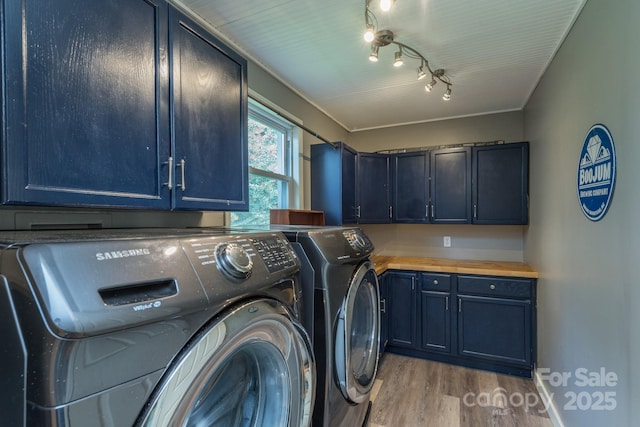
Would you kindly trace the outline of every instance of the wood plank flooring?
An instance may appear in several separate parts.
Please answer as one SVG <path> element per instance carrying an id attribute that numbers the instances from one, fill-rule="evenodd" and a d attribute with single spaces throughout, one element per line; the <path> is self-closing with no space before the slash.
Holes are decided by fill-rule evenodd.
<path id="1" fill-rule="evenodd" d="M 382 360 L 372 394 L 372 405 L 368 427 L 412 427 L 416 426 L 443 427 L 483 427 L 487 426 L 504 427 L 554 427 L 532 380 L 397 355 L 386 353 Z"/>

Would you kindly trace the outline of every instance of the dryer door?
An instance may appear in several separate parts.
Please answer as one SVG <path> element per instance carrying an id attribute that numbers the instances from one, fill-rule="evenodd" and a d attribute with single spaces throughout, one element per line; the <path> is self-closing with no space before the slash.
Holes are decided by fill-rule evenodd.
<path id="1" fill-rule="evenodd" d="M 259 299 L 241 305 L 215 320 L 196 337 L 175 359 L 167 370 L 137 424 L 142 426 L 308 426 L 313 408 L 315 385 L 315 365 L 309 339 L 301 326 L 283 305 L 273 300 Z"/>
<path id="2" fill-rule="evenodd" d="M 336 343 L 335 362 L 337 378 L 344 397 L 354 403 L 360 403 L 368 399 L 370 391 L 373 385 L 378 366 L 380 333 L 379 302 L 379 288 L 376 274 L 370 262 L 366 261 L 356 270 L 339 314 L 336 336 Z"/>

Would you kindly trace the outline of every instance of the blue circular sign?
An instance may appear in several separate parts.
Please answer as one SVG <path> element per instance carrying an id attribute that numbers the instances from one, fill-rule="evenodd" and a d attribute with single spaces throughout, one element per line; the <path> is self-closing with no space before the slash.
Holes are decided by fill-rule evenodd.
<path id="1" fill-rule="evenodd" d="M 613 196 L 616 174 L 616 157 L 613 139 L 607 127 L 601 124 L 595 124 L 588 132 L 584 141 L 578 164 L 577 183 L 577 193 L 581 208 L 585 216 L 592 221 L 598 221 L 604 217 L 608 209 Z"/>

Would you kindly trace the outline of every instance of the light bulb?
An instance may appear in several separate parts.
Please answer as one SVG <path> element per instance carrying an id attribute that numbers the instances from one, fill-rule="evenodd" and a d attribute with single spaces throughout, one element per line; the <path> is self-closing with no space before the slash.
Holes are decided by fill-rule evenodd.
<path id="1" fill-rule="evenodd" d="M 392 4 L 392 0 L 381 0 L 380 3 L 380 7 L 382 11 L 386 12 L 390 10 Z"/>
<path id="2" fill-rule="evenodd" d="M 364 40 L 369 43 L 373 41 L 375 37 L 375 35 L 373 29 L 373 25 L 369 24 L 366 29 L 365 33 L 364 34 Z"/>
<path id="3" fill-rule="evenodd" d="M 424 71 L 422 66 L 419 66 L 417 70 L 417 79 L 420 80 L 424 79 L 426 76 L 426 72 Z"/>

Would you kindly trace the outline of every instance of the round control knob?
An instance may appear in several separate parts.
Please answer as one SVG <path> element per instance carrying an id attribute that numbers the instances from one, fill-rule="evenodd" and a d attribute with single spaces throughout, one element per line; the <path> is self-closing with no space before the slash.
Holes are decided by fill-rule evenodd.
<path id="1" fill-rule="evenodd" d="M 247 279 L 251 274 L 253 263 L 247 251 L 239 245 L 234 243 L 222 243 L 216 247 L 216 260 L 220 269 L 225 273 L 230 276 L 237 279 Z"/>

